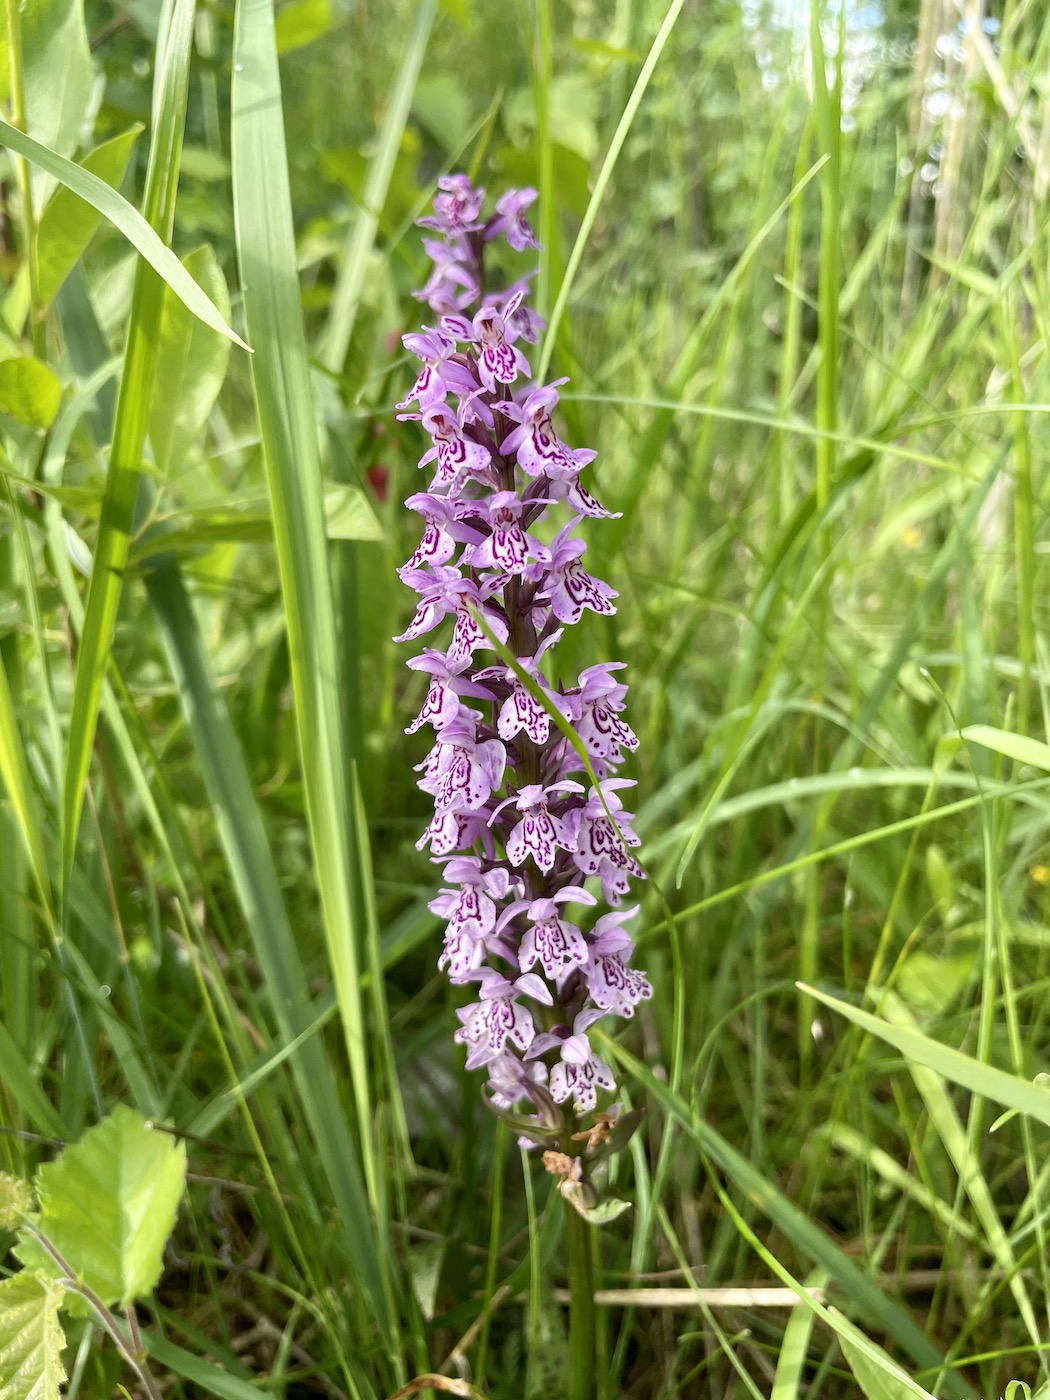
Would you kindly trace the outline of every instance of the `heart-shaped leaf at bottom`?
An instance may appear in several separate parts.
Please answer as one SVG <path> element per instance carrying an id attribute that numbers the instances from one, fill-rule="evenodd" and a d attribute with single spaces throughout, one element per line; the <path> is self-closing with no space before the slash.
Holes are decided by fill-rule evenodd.
<path id="1" fill-rule="evenodd" d="M 35 1183 L 41 1210 L 34 1225 L 86 1286 L 94 1291 L 105 1305 L 127 1304 L 150 1293 L 160 1276 L 164 1246 L 172 1230 L 185 1181 L 186 1148 L 126 1106 L 118 1106 L 109 1118 L 87 1132 L 78 1143 L 66 1148 L 55 1161 L 38 1169 Z M 15 1250 L 21 1261 L 54 1276 L 62 1276 L 59 1267 L 27 1230 Z"/>
<path id="2" fill-rule="evenodd" d="M 65 1339 L 57 1316 L 64 1289 L 51 1280 L 36 1273 L 23 1272 L 0 1282 L 0 1400 L 58 1400 L 60 1385 L 67 1379 L 60 1358 Z"/>

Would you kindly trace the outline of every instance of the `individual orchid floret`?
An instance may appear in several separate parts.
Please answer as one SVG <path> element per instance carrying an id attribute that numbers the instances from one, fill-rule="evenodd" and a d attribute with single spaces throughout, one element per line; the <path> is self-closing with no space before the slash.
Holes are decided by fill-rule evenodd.
<path id="1" fill-rule="evenodd" d="M 593 756 L 603 760 L 619 762 L 621 749 L 635 751 L 639 741 L 629 726 L 619 718 L 627 686 L 612 679 L 611 672 L 624 668 L 622 662 L 604 663 L 588 668 L 581 673 L 578 691 L 569 701 L 571 719 L 578 736 Z"/>
<path id="2" fill-rule="evenodd" d="M 444 403 L 448 393 L 469 390 L 471 383 L 470 377 L 464 367 L 451 362 L 450 357 L 456 354 L 456 343 L 437 330 L 424 333 L 411 333 L 403 336 L 402 340 L 407 349 L 424 362 L 423 368 L 411 390 L 403 401 L 397 404 L 397 409 L 408 410 L 414 401 L 422 412 L 440 403 Z"/>
<path id="3" fill-rule="evenodd" d="M 536 189 L 525 188 L 520 190 L 508 190 L 497 202 L 495 216 L 485 225 L 484 236 L 487 241 L 501 234 L 505 234 L 511 247 L 520 252 L 528 248 L 538 250 L 541 246 L 532 229 L 524 217 L 524 211 L 533 204 L 537 197 Z"/>
<path id="4" fill-rule="evenodd" d="M 549 1089 L 554 1101 L 561 1104 L 571 1097 L 578 1112 L 595 1109 L 597 1088 L 615 1090 L 615 1080 L 611 1068 L 593 1052 L 586 1031 L 604 1014 L 600 1009 L 590 1008 L 582 1011 L 575 1017 L 571 1032 L 564 1026 L 534 1036 L 527 1054 L 527 1059 L 557 1048 L 560 1058 L 550 1072 Z"/>
<path id="5" fill-rule="evenodd" d="M 518 964 L 522 972 L 528 971 L 539 961 L 547 978 L 554 982 L 575 966 L 585 967 L 590 960 L 591 952 L 579 928 L 561 917 L 558 906 L 566 903 L 597 904 L 595 897 L 582 887 L 565 886 L 550 896 L 529 901 L 519 900 L 510 905 L 501 916 L 497 927 L 501 931 L 522 914 L 529 920 L 529 925 L 522 937 L 518 951 Z"/>
<path id="6" fill-rule="evenodd" d="M 493 1107 L 506 1110 L 524 1100 L 532 1101 L 537 1086 L 543 1086 L 546 1081 L 546 1068 L 540 1061 L 524 1062 L 511 1052 L 495 1056 L 486 1066 Z"/>
<path id="7" fill-rule="evenodd" d="M 587 607 L 600 615 L 613 615 L 616 610 L 610 599 L 618 596 L 617 592 L 604 582 L 593 577 L 583 570 L 580 560 L 586 549 L 584 541 L 569 538 L 579 522 L 576 518 L 558 533 L 551 545 L 551 557 L 542 576 L 541 596 L 549 601 L 553 612 L 561 623 L 577 623 Z M 540 579 L 539 566 L 530 566 L 530 575 Z"/>
<path id="8" fill-rule="evenodd" d="M 418 465 L 422 467 L 436 459 L 438 464 L 434 485 L 448 489 L 455 487 L 462 476 L 471 475 L 485 478 L 490 466 L 491 455 L 487 447 L 465 435 L 462 418 L 442 403 L 425 410 L 421 416 L 423 426 L 433 440 L 433 446 L 422 455 Z M 403 418 L 415 416 L 404 413 Z"/>
<path id="9" fill-rule="evenodd" d="M 479 531 L 462 522 L 459 517 L 459 502 L 431 493 L 416 493 L 405 500 L 406 507 L 424 516 L 425 528 L 421 542 L 403 569 L 418 569 L 424 565 L 439 566 L 446 564 L 456 552 L 458 544 L 480 542 L 485 538 Z"/>
<path id="10" fill-rule="evenodd" d="M 499 680 L 510 686 L 510 694 L 501 706 L 497 721 L 497 732 L 504 741 L 511 741 L 518 733 L 525 732 L 530 740 L 538 746 L 546 744 L 550 735 L 550 713 L 523 685 L 512 668 L 496 666 L 477 672 L 477 680 Z M 519 658 L 519 664 L 550 697 L 552 705 L 566 712 L 567 700 L 563 697 L 551 695 L 549 683 L 538 668 L 539 648 L 535 656 Z M 554 636 L 561 637 L 560 629 Z"/>
<path id="11" fill-rule="evenodd" d="M 478 374 L 483 385 L 491 393 L 496 393 L 496 384 L 512 385 L 520 374 L 529 375 L 531 371 L 528 361 L 513 343 L 517 336 L 513 323 L 513 316 L 525 294 L 520 291 L 508 300 L 501 312 L 491 305 L 483 306 L 475 315 L 471 323 L 461 316 L 444 316 L 440 325 L 443 332 L 461 342 L 481 347 L 477 362 Z"/>
<path id="12" fill-rule="evenodd" d="M 508 1040 L 522 1051 L 528 1050 L 536 1034 L 531 1011 L 519 1001 L 525 995 L 546 1005 L 553 1005 L 553 995 L 537 974 L 526 973 L 512 982 L 494 970 L 485 968 L 477 975 L 481 978 L 480 1001 L 458 1011 L 457 1015 L 462 1024 L 454 1039 L 469 1046 L 467 1066 L 473 1068 L 485 1063 L 503 1051 Z"/>
<path id="13" fill-rule="evenodd" d="M 515 491 L 496 492 L 487 502 L 472 504 L 472 512 L 477 511 L 478 517 L 486 520 L 491 533 L 487 537 L 477 536 L 481 543 L 473 544 L 465 558 L 472 569 L 495 568 L 509 574 L 522 574 L 525 570 L 529 557 L 542 561 L 549 558 L 549 550 L 525 532 L 520 523 L 526 505 Z"/>
<path id="14" fill-rule="evenodd" d="M 523 298 L 527 297 L 530 279 L 535 275 L 535 271 L 499 293 L 485 298 L 485 305 L 494 305 L 501 313 L 514 336 L 535 345 L 546 328 L 546 322 Z M 513 302 L 514 310 L 507 309 Z"/>
<path id="15" fill-rule="evenodd" d="M 639 906 L 629 910 L 607 914 L 598 919 L 590 936 L 590 962 L 586 973 L 590 994 L 599 1007 L 616 1015 L 631 1018 L 639 1001 L 651 999 L 653 988 L 643 973 L 626 965 L 634 949 L 634 941 L 622 926 L 624 921 L 638 915 Z"/>
<path id="16" fill-rule="evenodd" d="M 423 239 L 424 248 L 434 264 L 433 271 L 424 288 L 414 294 L 416 300 L 427 303 L 437 315 L 457 313 L 476 301 L 480 293 L 480 286 L 470 251 L 465 239 L 456 239 L 450 246 L 434 240 Z"/>
<path id="17" fill-rule="evenodd" d="M 395 641 L 413 640 L 436 627 L 449 613 L 455 613 L 456 621 L 447 656 L 451 666 L 470 660 L 477 648 L 491 648 L 492 644 L 482 629 L 472 610 L 482 611 L 488 592 L 450 566 L 442 566 L 432 571 L 403 567 L 399 574 L 409 586 L 417 589 L 421 595 L 414 618 L 404 633 L 394 638 Z M 490 612 L 486 612 L 486 623 L 501 642 L 505 642 L 509 633 L 506 622 Z"/>
<path id="18" fill-rule="evenodd" d="M 421 712 L 405 732 L 414 733 L 425 723 L 430 723 L 437 731 L 450 724 L 459 714 L 462 699 L 468 697 L 490 701 L 494 698 L 491 689 L 464 675 L 470 658 L 462 658 L 452 666 L 445 655 L 427 647 L 420 656 L 411 658 L 407 662 L 409 668 L 425 672 L 432 677 Z"/>
<path id="19" fill-rule="evenodd" d="M 632 780 L 606 778 L 601 782 L 600 789 L 591 787 L 586 803 L 568 812 L 564 822 L 566 834 L 572 841 L 572 860 L 583 874 L 600 876 L 604 896 L 610 904 L 618 907 L 621 897 L 629 891 L 628 876 L 642 876 L 641 866 L 628 854 L 627 846 L 636 847 L 641 843 L 631 826 L 633 816 L 624 810 L 614 789 L 635 786 Z M 615 818 L 615 825 L 605 809 Z"/>
<path id="20" fill-rule="evenodd" d="M 489 941 L 496 942 L 497 903 L 516 891 L 505 869 L 499 866 L 483 870 L 479 857 L 469 856 L 453 859 L 445 867 L 444 878 L 461 888 L 444 888 L 428 906 L 431 911 L 447 919 L 443 953 L 438 963 L 439 969 L 448 966 L 452 982 L 463 982 L 479 966 L 489 947 Z"/>
<path id="21" fill-rule="evenodd" d="M 434 200 L 435 215 L 421 218 L 418 222 L 421 227 L 432 228 L 451 238 L 480 230 L 483 226 L 478 218 L 485 199 L 485 191 L 474 187 L 469 178 L 464 173 L 441 177 L 438 182 L 440 192 Z"/>
<path id="22" fill-rule="evenodd" d="M 499 449 L 504 456 L 516 455 L 518 465 L 530 476 L 545 475 L 553 479 L 576 479 L 581 469 L 594 460 L 596 452 L 586 449 L 569 450 L 557 437 L 550 415 L 558 400 L 557 386 L 568 381 L 562 378 L 528 395 L 522 404 L 509 403 L 503 406 L 502 412 L 520 424 L 503 439 Z"/>
<path id="23" fill-rule="evenodd" d="M 432 790 L 438 810 L 479 810 L 501 785 L 506 761 L 506 750 L 499 739 L 478 739 L 473 721 L 465 718 L 461 715 L 439 731 L 436 744 L 437 756 L 433 771 L 424 780 L 427 784 L 426 790 Z"/>
<path id="24" fill-rule="evenodd" d="M 459 851 L 471 851 L 480 846 L 485 855 L 491 858 L 496 852 L 489 825 L 489 812 L 483 808 L 480 812 L 446 809 L 437 811 L 425 830 L 415 844 L 417 850 L 423 851 L 429 847 L 434 857 L 443 857 Z"/>
<path id="25" fill-rule="evenodd" d="M 526 784 L 518 793 L 508 798 L 494 810 L 493 820 L 507 804 L 513 803 L 521 819 L 514 825 L 506 839 L 507 857 L 513 867 L 521 868 L 529 856 L 545 874 L 553 869 L 558 849 L 572 850 L 573 838 L 565 822 L 548 810 L 551 795 L 558 790 L 582 792 L 582 786 L 569 780 L 545 788 L 539 784 Z"/>

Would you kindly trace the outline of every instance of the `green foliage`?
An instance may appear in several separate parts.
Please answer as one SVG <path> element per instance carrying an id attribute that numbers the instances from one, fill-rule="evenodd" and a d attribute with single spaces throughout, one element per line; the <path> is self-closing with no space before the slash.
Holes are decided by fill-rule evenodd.
<path id="1" fill-rule="evenodd" d="M 0 1400 L 57 1400 L 66 1377 L 61 1358 L 64 1338 L 58 1315 L 64 1288 L 39 1273 L 25 1272 L 0 1281 Z"/>
<path id="2" fill-rule="evenodd" d="M 164 1247 L 172 1231 L 185 1183 L 186 1147 L 127 1107 L 119 1104 L 110 1116 L 37 1172 L 35 1184 L 40 1209 L 30 1231 L 23 1232 L 16 1250 L 23 1263 L 63 1280 L 69 1276 L 37 1239 L 41 1234 L 79 1281 L 107 1306 L 125 1306 L 152 1293 L 161 1273 Z"/>
<path id="3" fill-rule="evenodd" d="M 81 200 L 110 220 L 195 316 L 236 343 L 243 344 L 208 297 L 203 293 L 176 258 L 134 208 L 104 180 L 87 168 L 64 159 L 55 151 L 0 120 L 0 142 L 52 176 Z"/>
<path id="4" fill-rule="evenodd" d="M 50 304 L 60 287 L 83 254 L 103 218 L 101 211 L 83 199 L 67 185 L 60 185 L 48 202 L 41 217 L 38 233 L 38 281 L 40 301 L 45 306 Z M 136 126 L 91 150 L 77 164 L 116 190 L 123 179 L 141 128 Z"/>
<path id="5" fill-rule="evenodd" d="M 33 1209 L 33 1196 L 25 1182 L 6 1173 L 0 1173 L 0 1229 L 10 1230 L 20 1227 L 23 1217 Z"/>
<path id="6" fill-rule="evenodd" d="M 0 361 L 0 410 L 30 428 L 45 429 L 51 426 L 57 413 L 62 393 L 62 386 L 54 371 L 46 364 L 32 356 L 20 356 Z"/>
<path id="7" fill-rule="evenodd" d="M 883 1349 L 872 1342 L 844 1319 L 840 1319 L 839 1342 L 866 1400 L 903 1400 L 907 1397 L 918 1397 L 922 1400 L 934 1400 L 930 1393 L 914 1381 L 892 1362 Z"/>
<path id="8" fill-rule="evenodd" d="M 149 422 L 149 438 L 158 471 L 165 477 L 183 467 L 188 452 L 199 438 L 226 376 L 230 347 L 228 339 L 195 318 L 169 287 L 165 291 L 159 334 L 160 341 L 155 374 L 159 392 L 154 396 Z M 187 272 L 218 309 L 225 321 L 230 319 L 230 302 L 225 280 L 213 250 L 205 244 L 182 260 Z"/>
<path id="9" fill-rule="evenodd" d="M 985 6 L 986 31 L 936 5 L 594 4 L 214 4 L 34 0 L 0 5 L 0 94 L 8 105 L 0 433 L 0 1164 L 13 1182 L 56 1182 L 38 1216 L 83 1245 L 82 1197 L 113 1238 L 89 1248 L 91 1275 L 114 1304 L 140 1279 L 143 1347 L 188 1395 L 336 1393 L 372 1400 L 463 1366 L 490 1400 L 558 1394 L 565 1363 L 563 1200 L 535 1164 L 525 1187 L 450 1038 L 462 996 L 435 977 L 437 869 L 414 848 L 426 811 L 414 785 L 426 741 L 403 733 L 423 696 L 392 642 L 411 602 L 394 573 L 419 538 L 399 503 L 418 484 L 419 428 L 393 416 L 411 376 L 399 338 L 426 317 L 411 295 L 426 273 L 414 221 L 444 170 L 467 167 L 491 192 L 531 183 L 543 249 L 534 289 L 551 329 L 530 360 L 571 376 L 558 411 L 565 440 L 596 448 L 594 491 L 622 520 L 587 523 L 588 567 L 619 590 L 617 616 L 563 639 L 564 675 L 604 659 L 627 660 L 645 884 L 638 955 L 656 992 L 606 1052 L 623 1070 L 622 1138 L 601 1162 L 610 1218 L 592 1237 L 597 1288 L 676 1288 L 679 1309 L 601 1307 L 595 1378 L 626 1400 L 702 1395 L 1046 1397 L 1050 1254 L 1046 1220 L 1050 978 L 1049 357 L 1045 6 Z M 179 1267 L 153 1292 L 161 1217 L 146 1249 L 117 1203 L 133 1178 L 71 1168 L 97 1135 L 144 1168 L 160 1146 Z M 706 1302 L 700 1290 L 773 1280 L 827 1291 L 792 1310 Z M 84 1396 L 116 1385 L 99 1362 L 73 1286 L 65 1303 Z M 0 1284 L 56 1352 L 52 1288 L 23 1273 Z M 175 1123 L 195 1160 L 182 1211 L 172 1215 L 182 1151 L 144 1119 Z M 126 1319 L 114 1315 L 123 1385 L 146 1395 Z M 3 1188 L 10 1224 L 32 1204 L 22 1184 Z M 24 1234 L 23 1255 L 58 1270 Z"/>

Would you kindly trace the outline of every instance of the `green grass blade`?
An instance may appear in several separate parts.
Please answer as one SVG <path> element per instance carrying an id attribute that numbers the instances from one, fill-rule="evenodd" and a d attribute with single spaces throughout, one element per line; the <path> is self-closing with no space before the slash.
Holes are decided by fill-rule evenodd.
<path id="1" fill-rule="evenodd" d="M 50 905 L 50 884 L 43 835 L 37 819 L 28 766 L 15 714 L 13 700 L 4 663 L 0 655 L 0 778 L 13 808 L 40 897 L 46 906 Z"/>
<path id="2" fill-rule="evenodd" d="M 536 381 L 541 383 L 545 379 L 553 354 L 559 327 L 567 306 L 578 269 L 607 187 L 656 67 L 682 10 L 685 0 L 672 0 L 650 48 L 615 131 L 599 173 L 563 276 L 542 345 L 536 370 Z"/>
<path id="3" fill-rule="evenodd" d="M 278 67 L 270 0 L 239 0 L 235 18 L 231 141 L 236 238 L 247 329 L 253 344 L 252 380 L 272 509 L 278 564 L 284 601 L 304 789 L 329 957 L 334 975 L 358 1121 L 358 1147 L 373 1208 L 381 1216 L 380 1166 L 376 1155 L 365 1013 L 359 983 L 366 924 L 366 882 L 371 878 L 358 859 L 361 844 L 353 838 L 347 790 L 348 767 L 342 727 L 336 630 L 326 541 L 323 491 L 316 421 L 301 310 Z M 358 1242 L 361 1250 L 375 1246 L 371 1236 Z"/>
<path id="4" fill-rule="evenodd" d="M 953 1048 L 933 1040 L 910 1026 L 894 1024 L 810 986 L 799 983 L 800 990 L 901 1052 L 908 1061 L 934 1071 L 938 1075 L 971 1091 L 1028 1115 L 1050 1126 L 1050 1090 L 1029 1082 L 972 1058 Z"/>
<path id="5" fill-rule="evenodd" d="M 311 1035 L 312 1006 L 308 983 L 287 913 L 241 748 L 214 676 L 195 616 L 176 564 L 160 558 L 146 576 L 150 600 L 161 623 L 165 648 L 178 688 L 241 907 L 254 944 L 277 1022 L 286 1045 L 297 1044 L 291 1063 L 305 1115 L 314 1136 L 348 1239 L 348 1257 L 354 1259 L 373 1298 L 380 1298 L 380 1275 L 373 1250 L 363 1246 L 373 1235 L 356 1155 L 320 1038 Z"/>
<path id="6" fill-rule="evenodd" d="M 830 1238 L 708 1123 L 695 1117 L 682 1099 L 665 1085 L 640 1061 L 599 1031 L 595 1033 L 602 1046 L 678 1121 L 697 1144 L 802 1253 L 827 1272 L 861 1314 L 884 1331 L 921 1366 L 939 1372 L 945 1363 L 941 1352 L 901 1306 L 886 1295 Z M 958 1400 L 973 1400 L 973 1392 L 961 1377 L 948 1371 L 945 1386 Z"/>
<path id="7" fill-rule="evenodd" d="M 158 354 L 164 283 L 144 256 L 137 266 L 122 376 L 118 392 L 111 452 L 76 672 L 63 793 L 60 880 L 64 900 L 73 863 L 103 683 L 121 597 Z M 173 0 L 162 24 L 162 51 L 158 59 L 154 123 L 144 204 L 152 231 L 154 243 L 163 247 L 161 235 L 170 236 L 188 87 L 195 0 Z M 181 278 L 189 278 L 176 257 L 169 254 Z M 103 185 L 110 197 L 116 192 Z"/>
<path id="8" fill-rule="evenodd" d="M 184 269 L 176 256 L 135 208 L 104 181 L 85 168 L 66 159 L 0 119 L 0 143 L 51 174 L 65 186 L 113 223 L 160 278 L 167 283 L 193 314 L 243 348 L 248 348 L 222 317 L 219 311 Z"/>

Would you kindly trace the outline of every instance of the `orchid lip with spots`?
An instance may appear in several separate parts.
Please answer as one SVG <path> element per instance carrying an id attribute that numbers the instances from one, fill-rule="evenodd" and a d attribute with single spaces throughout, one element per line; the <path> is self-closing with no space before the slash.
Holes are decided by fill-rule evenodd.
<path id="1" fill-rule="evenodd" d="M 428 907 L 447 922 L 439 965 L 454 984 L 475 985 L 475 1000 L 460 1010 L 455 1040 L 466 1047 L 468 1068 L 487 1068 L 491 1104 L 504 1111 L 529 1100 L 545 1116 L 561 1113 L 567 1135 L 575 1125 L 575 1113 L 595 1110 L 598 1094 L 616 1088 L 612 1070 L 594 1051 L 587 1032 L 606 1016 L 629 1017 L 653 992 L 644 973 L 631 966 L 635 943 L 624 925 L 639 912 L 617 908 L 643 870 L 629 851 L 640 843 L 619 795 L 634 782 L 614 775 L 638 741 L 623 716 L 627 686 L 614 676 L 623 663 L 605 662 L 585 668 L 575 684 L 553 683 L 552 653 L 559 639 L 588 612 L 612 615 L 616 591 L 582 567 L 586 544 L 578 532 L 586 520 L 612 516 L 579 480 L 597 454 L 565 444 L 553 422 L 564 378 L 536 385 L 523 344 L 535 343 L 544 323 L 528 305 L 530 275 L 499 293 L 487 289 L 485 250 L 499 238 L 518 252 L 540 247 L 526 218 L 535 190 L 508 190 L 484 219 L 485 193 L 459 174 L 442 178 L 424 245 L 434 268 L 418 299 L 429 305 L 436 323 L 404 336 L 405 348 L 422 363 L 414 385 L 398 407 L 400 419 L 418 421 L 431 442 L 418 463 L 431 477 L 405 504 L 423 520 L 421 543 L 398 573 L 418 597 L 415 615 L 397 641 L 415 641 L 453 623 L 444 648 L 429 644 L 407 664 L 429 678 L 426 698 L 408 733 L 430 726 L 435 744 L 420 765 L 419 787 L 434 798 L 435 815 L 417 844 L 443 865 L 444 886 Z M 591 776 L 550 713 L 569 723 L 589 753 Z M 535 529 L 550 513 L 569 512 L 549 543 Z M 512 652 L 531 687 L 493 651 L 491 636 Z M 613 911 L 593 916 L 599 900 L 588 879 Z"/>

